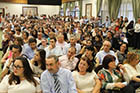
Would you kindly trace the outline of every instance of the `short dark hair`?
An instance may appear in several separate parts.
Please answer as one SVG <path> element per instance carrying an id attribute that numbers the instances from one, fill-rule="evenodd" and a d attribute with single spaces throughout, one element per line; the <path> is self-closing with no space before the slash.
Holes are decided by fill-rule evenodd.
<path id="1" fill-rule="evenodd" d="M 27 31 L 23 31 L 23 33 L 25 33 L 27 37 L 29 37 L 29 33 Z"/>
<path id="2" fill-rule="evenodd" d="M 75 71 L 76 69 L 79 73 L 79 69 L 78 66 L 81 60 L 82 60 L 86 61 L 89 67 L 88 68 L 86 71 L 87 72 L 92 72 L 92 71 L 94 67 L 91 61 L 86 57 L 82 57 L 78 63 L 77 64 L 75 68 Z"/>
<path id="3" fill-rule="evenodd" d="M 21 54 L 22 51 L 22 47 L 19 45 L 15 45 L 15 44 L 11 47 L 14 48 L 18 49 Z"/>
<path id="4" fill-rule="evenodd" d="M 28 42 L 29 42 L 29 44 L 34 42 L 37 43 L 36 39 L 34 38 L 30 38 Z"/>
<path id="5" fill-rule="evenodd" d="M 91 51 L 95 51 L 94 50 L 93 46 L 86 46 L 85 50 L 86 49 Z"/>
<path id="6" fill-rule="evenodd" d="M 109 54 L 105 56 L 103 60 L 102 65 L 105 69 L 108 69 L 109 68 L 108 64 L 111 62 L 116 60 L 115 56 Z"/>
<path id="7" fill-rule="evenodd" d="M 59 61 L 58 56 L 54 55 L 51 55 L 47 57 L 47 59 L 54 58 L 54 59 L 56 62 L 57 63 Z"/>
<path id="8" fill-rule="evenodd" d="M 49 39 L 51 40 L 52 39 L 56 42 L 57 41 L 55 37 Z"/>

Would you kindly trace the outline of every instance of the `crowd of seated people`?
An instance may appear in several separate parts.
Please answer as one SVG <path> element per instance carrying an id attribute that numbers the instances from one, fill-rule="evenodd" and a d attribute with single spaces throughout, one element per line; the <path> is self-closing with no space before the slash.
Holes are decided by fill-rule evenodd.
<path id="1" fill-rule="evenodd" d="M 140 18 L 135 27 L 133 26 L 134 22 L 127 19 L 126 16 L 123 20 L 123 16 L 114 20 L 109 21 L 108 17 L 103 25 L 99 17 L 96 18 L 92 17 L 88 20 L 87 17 L 82 17 L 78 20 L 74 18 L 70 17 L 64 17 L 56 15 L 44 18 L 32 19 L 22 15 L 19 17 L 12 17 L 8 16 L 4 18 L 2 30 L 3 31 L 2 38 L 2 47 L 3 55 L 1 61 L 2 67 L 2 71 L 0 75 L 1 80 L 0 87 L 0 92 L 19 93 L 19 91 L 26 90 L 21 93 L 29 92 L 50 93 L 57 93 L 54 91 L 61 91 L 63 93 L 70 87 L 69 91 L 74 91 L 71 93 L 134 93 L 140 86 L 140 77 L 139 56 L 137 53 L 129 52 L 128 47 L 132 47 L 138 49 L 140 48 L 140 45 L 137 40 L 140 32 L 139 30 L 140 26 Z M 58 81 L 55 76 L 57 76 L 56 73 L 60 75 L 64 75 L 64 79 L 60 76 L 58 78 L 60 82 L 61 89 L 55 89 L 55 82 L 52 86 L 51 83 L 45 85 L 46 79 L 44 78 L 50 78 L 47 82 Z M 66 79 L 68 81 L 62 81 Z M 27 83 L 29 87 L 25 85 Z M 137 39 L 133 42 L 131 41 Z M 48 75 L 46 77 L 43 75 Z M 49 90 L 44 90 L 46 88 Z"/>

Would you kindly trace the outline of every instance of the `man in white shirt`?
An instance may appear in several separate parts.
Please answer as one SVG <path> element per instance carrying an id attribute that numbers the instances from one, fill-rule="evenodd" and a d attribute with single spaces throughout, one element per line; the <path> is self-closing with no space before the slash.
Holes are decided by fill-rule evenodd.
<path id="1" fill-rule="evenodd" d="M 78 61 L 78 58 L 75 57 L 76 49 L 74 47 L 70 47 L 68 50 L 67 55 L 62 55 L 64 56 L 59 57 L 59 62 L 61 63 L 61 67 L 71 70 L 71 71 L 74 70 Z"/>
<path id="2" fill-rule="evenodd" d="M 63 49 L 64 46 L 68 44 L 67 43 L 64 39 L 64 35 L 60 33 L 59 33 L 57 37 L 56 46 L 59 46 Z"/>
<path id="3" fill-rule="evenodd" d="M 46 52 L 46 57 L 48 57 L 50 55 L 54 55 L 58 56 L 63 55 L 63 52 L 61 48 L 62 47 L 56 46 L 56 38 L 50 38 L 50 45 L 44 49 Z"/>
<path id="4" fill-rule="evenodd" d="M 75 36 L 73 35 L 71 35 L 70 38 L 70 43 L 64 46 L 63 53 L 66 54 L 67 54 L 69 48 L 71 47 L 75 47 L 76 49 L 76 54 L 80 54 L 79 53 L 81 49 L 81 45 L 75 42 L 77 42 L 77 41 Z"/>
<path id="5" fill-rule="evenodd" d="M 115 56 L 116 58 L 115 62 L 116 62 L 117 65 L 119 63 L 114 51 L 110 50 L 111 46 L 111 42 L 106 40 L 105 40 L 103 44 L 103 50 L 99 51 L 96 55 L 95 57 L 96 61 L 96 68 L 99 64 L 102 65 L 102 62 L 105 56 L 109 54 Z"/>

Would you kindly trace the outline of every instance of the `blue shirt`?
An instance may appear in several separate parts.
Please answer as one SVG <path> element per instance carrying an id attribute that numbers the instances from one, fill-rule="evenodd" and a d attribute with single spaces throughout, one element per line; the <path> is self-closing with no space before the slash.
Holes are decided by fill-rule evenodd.
<path id="1" fill-rule="evenodd" d="M 59 78 L 62 93 L 77 93 L 76 86 L 74 79 L 73 79 L 71 71 L 67 69 L 63 68 L 59 68 L 58 72 L 56 73 L 58 76 L 58 80 Z M 51 73 L 47 70 L 45 71 L 41 74 L 41 88 L 43 92 L 44 93 L 55 93 L 54 88 L 54 81 L 53 74 Z"/>
<path id="2" fill-rule="evenodd" d="M 33 58 L 35 53 L 33 49 L 32 51 L 32 49 L 28 44 L 24 44 L 23 49 L 23 50 L 22 54 L 26 55 L 30 61 L 32 58 Z"/>

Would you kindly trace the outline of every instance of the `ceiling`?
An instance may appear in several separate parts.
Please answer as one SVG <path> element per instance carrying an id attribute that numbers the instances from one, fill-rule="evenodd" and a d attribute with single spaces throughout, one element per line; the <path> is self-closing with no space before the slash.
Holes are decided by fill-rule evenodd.
<path id="1" fill-rule="evenodd" d="M 62 0 L 62 3 L 73 1 L 78 1 L 76 0 Z"/>
<path id="2" fill-rule="evenodd" d="M 4 2 L 17 3 L 22 3 L 27 4 L 27 0 L 0 0 L 0 2 Z M 78 1 L 76 0 L 62 0 L 62 3 L 73 1 Z"/>

